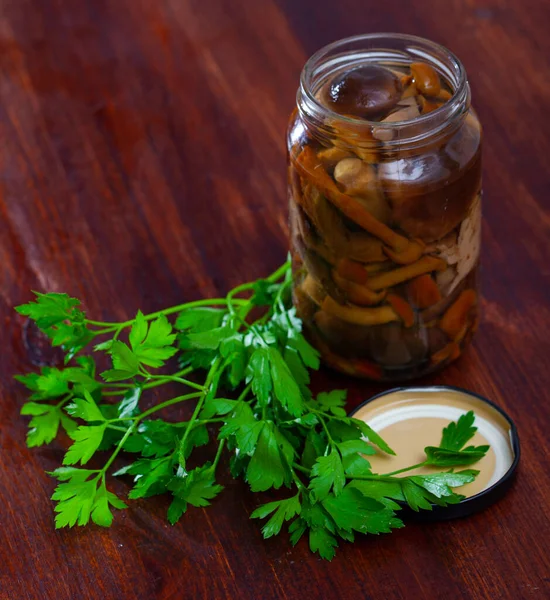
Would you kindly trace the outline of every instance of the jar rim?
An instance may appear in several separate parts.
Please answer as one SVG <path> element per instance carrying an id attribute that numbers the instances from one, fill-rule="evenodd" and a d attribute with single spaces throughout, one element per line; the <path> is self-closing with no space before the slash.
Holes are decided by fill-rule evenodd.
<path id="1" fill-rule="evenodd" d="M 317 122 L 323 122 L 328 117 L 332 123 L 340 123 L 352 125 L 356 128 L 367 127 L 374 127 L 392 132 L 413 125 L 415 129 L 420 126 L 431 129 L 430 124 L 445 123 L 463 111 L 464 106 L 469 100 L 469 88 L 465 68 L 455 54 L 444 46 L 425 38 L 413 35 L 387 32 L 363 34 L 340 39 L 320 48 L 307 60 L 301 72 L 298 93 L 298 107 L 310 114 Z M 447 74 L 454 79 L 448 83 L 454 88 L 451 98 L 441 106 L 430 112 L 410 120 L 390 122 L 371 121 L 363 118 L 341 115 L 320 102 L 315 95 L 313 87 L 316 71 L 337 55 L 341 62 L 359 51 L 345 50 L 345 47 L 364 42 L 371 44 L 378 40 L 389 42 L 393 41 L 411 45 L 410 49 L 406 47 L 408 52 L 417 48 L 416 53 L 426 61 L 437 61 L 440 67 L 444 66 Z M 374 46 L 365 49 L 361 52 L 365 54 L 387 49 L 382 46 L 379 48 Z M 442 66 L 441 57 L 445 58 L 446 64 Z M 338 49 L 343 49 L 342 54 L 336 55 Z M 398 140 L 392 140 L 403 142 L 403 136 Z"/>

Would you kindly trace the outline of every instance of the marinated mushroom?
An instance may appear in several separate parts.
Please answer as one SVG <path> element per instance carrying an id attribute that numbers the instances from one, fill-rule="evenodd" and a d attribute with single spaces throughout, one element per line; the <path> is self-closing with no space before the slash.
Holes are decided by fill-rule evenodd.
<path id="1" fill-rule="evenodd" d="M 385 306 L 370 308 L 359 307 L 351 305 L 343 305 L 338 303 L 329 296 L 323 300 L 322 309 L 326 312 L 347 322 L 359 325 L 376 325 L 399 320 L 399 316 L 395 312 L 390 306 Z"/>
<path id="2" fill-rule="evenodd" d="M 289 178 L 291 201 L 290 220 L 294 250 L 295 304 L 311 342 L 318 347 L 326 363 L 344 372 L 378 380 L 417 376 L 457 358 L 475 330 L 478 321 L 476 286 L 480 232 L 480 128 L 474 113 L 468 113 L 460 126 L 419 147 L 402 148 L 400 135 L 404 128 L 418 120 L 418 132 L 422 133 L 421 124 L 438 118 L 419 119 L 453 100 L 453 87 L 427 62 L 391 65 L 369 64 L 338 73 L 321 84 L 316 94 L 319 102 L 329 108 L 321 135 L 309 137 L 309 132 L 292 148 Z"/>
<path id="3" fill-rule="evenodd" d="M 369 120 L 378 117 L 393 108 L 401 96 L 401 84 L 398 78 L 389 69 L 376 65 L 367 65 L 343 73 L 333 79 L 327 89 L 326 98 L 327 105 L 335 111 L 341 114 L 351 115 Z"/>
<path id="4" fill-rule="evenodd" d="M 426 63 L 421 62 L 411 63 L 410 67 L 413 78 L 417 88 L 421 94 L 431 97 L 437 97 L 441 90 L 441 84 L 439 76 L 436 70 L 431 66 Z"/>
<path id="5" fill-rule="evenodd" d="M 334 179 L 343 186 L 345 193 L 351 195 L 363 196 L 379 195 L 380 192 L 374 167 L 357 158 L 345 158 L 336 164 L 334 171 Z"/>
<path id="6" fill-rule="evenodd" d="M 353 153 L 345 149 L 334 146 L 324 149 L 318 152 L 317 156 L 327 171 L 333 171 L 337 163 L 345 159 L 354 157 Z"/>

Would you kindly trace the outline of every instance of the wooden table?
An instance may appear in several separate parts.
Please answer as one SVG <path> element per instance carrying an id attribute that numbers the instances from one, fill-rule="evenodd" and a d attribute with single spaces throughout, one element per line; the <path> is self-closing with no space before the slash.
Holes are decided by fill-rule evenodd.
<path id="1" fill-rule="evenodd" d="M 549 456 L 550 386 L 550 117 L 550 7 L 547 0 L 468 0 L 411 2 L 359 0 L 141 0 L 1 0 L 0 5 L 0 310 L 3 344 L 0 365 L 0 520 L 2 531 L 0 593 L 1 599 L 299 598 L 452 599 L 550 598 Z M 64 291 L 82 298 L 90 315 L 111 320 L 226 291 L 239 282 L 266 274 L 284 260 L 287 244 L 284 132 L 303 62 L 315 49 L 334 39 L 366 31 L 412 32 L 446 44 L 462 58 L 470 76 L 475 104 L 485 129 L 484 319 L 472 349 L 446 372 L 422 382 L 462 385 L 491 398 L 514 417 L 520 432 L 524 451 L 519 476 L 509 495 L 491 509 L 465 520 L 429 525 L 413 524 L 388 536 L 364 538 L 353 545 L 343 545 L 331 565 L 310 554 L 304 541 L 292 550 L 285 537 L 263 542 L 258 524 L 247 519 L 256 502 L 244 484 L 229 481 L 222 500 L 206 510 L 193 509 L 175 528 L 165 522 L 166 498 L 141 500 L 117 515 L 114 527 L 54 531 L 50 495 L 55 484 L 44 472 L 60 463 L 62 444 L 29 451 L 25 446 L 26 420 L 17 414 L 26 394 L 11 376 L 52 359 L 11 307 L 30 299 L 30 289 Z M 321 374 L 317 386 L 351 386 L 350 407 L 381 388 L 366 383 L 351 383 L 335 375 Z M 128 484 L 119 482 L 115 490 L 124 494 Z"/>

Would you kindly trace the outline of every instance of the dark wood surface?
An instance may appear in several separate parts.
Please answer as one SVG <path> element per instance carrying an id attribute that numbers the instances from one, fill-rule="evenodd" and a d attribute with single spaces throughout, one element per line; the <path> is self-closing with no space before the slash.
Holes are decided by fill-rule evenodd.
<path id="1" fill-rule="evenodd" d="M 0 0 L 0 314 L 2 349 L 0 364 L 0 599 L 262 598 L 493 599 L 550 598 L 550 454 L 550 211 L 550 6 L 546 0 L 424 0 L 420 1 L 324 0 Z M 286 257 L 285 131 L 303 61 L 318 47 L 339 37 L 369 31 L 410 32 L 444 43 L 463 59 L 470 76 L 475 104 L 485 129 L 485 213 L 483 266 L 484 318 L 472 349 L 445 372 L 423 382 L 462 385 L 491 398 L 513 415 L 524 447 L 519 476 L 509 495 L 489 510 L 465 520 L 408 527 L 387 536 L 365 538 L 341 548 L 331 565 L 310 554 L 304 540 L 293 550 L 284 537 L 263 542 L 258 524 L 247 519 L 256 502 L 243 483 L 229 481 L 222 499 L 206 510 L 193 509 L 175 528 L 165 523 L 166 498 L 141 500 L 117 515 L 114 527 L 54 531 L 50 495 L 55 483 L 43 472 L 59 464 L 61 445 L 31 450 L 25 448 L 26 422 L 18 413 L 25 393 L 10 377 L 51 358 L 11 308 L 29 299 L 29 289 L 69 292 L 82 298 L 90 315 L 111 320 L 226 291 L 231 285 L 269 273 Z M 365 383 L 351 383 L 336 375 L 320 374 L 317 386 L 351 386 L 351 407 L 381 388 Z M 126 483 L 113 484 L 124 495 Z"/>

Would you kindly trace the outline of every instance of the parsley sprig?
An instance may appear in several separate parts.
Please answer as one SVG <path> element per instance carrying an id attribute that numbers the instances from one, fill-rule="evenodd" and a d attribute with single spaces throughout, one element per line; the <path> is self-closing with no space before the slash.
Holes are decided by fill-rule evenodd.
<path id="1" fill-rule="evenodd" d="M 471 465 L 487 453 L 488 446 L 463 448 L 475 433 L 473 413 L 468 413 L 445 429 L 439 447 L 426 447 L 426 461 L 393 473 L 373 474 L 367 457 L 378 451 L 394 454 L 391 448 L 363 421 L 346 416 L 346 390 L 333 390 L 313 397 L 309 389 L 310 371 L 320 368 L 319 354 L 302 335 L 300 322 L 291 303 L 291 270 L 289 261 L 267 278 L 235 287 L 226 297 L 190 302 L 119 323 L 88 320 L 79 300 L 58 293 L 36 294 L 36 299 L 15 309 L 32 320 L 65 354 L 64 368 L 45 367 L 38 373 L 16 376 L 32 393 L 20 412 L 31 417 L 27 441 L 29 447 L 49 444 L 62 428 L 73 441 L 63 457 L 63 465 L 49 473 L 59 481 L 54 494 L 57 527 L 85 525 L 91 521 L 102 526 L 112 525 L 114 509 L 126 509 L 126 504 L 107 488 L 107 474 L 134 478 L 129 500 L 169 493 L 172 498 L 167 517 L 174 525 L 190 506 L 205 507 L 223 490 L 216 475 L 223 452 L 229 453 L 231 476 L 246 480 L 252 492 L 285 489 L 276 499 L 257 507 L 250 518 L 267 519 L 262 530 L 265 539 L 279 534 L 287 523 L 292 545 L 307 534 L 311 550 L 330 560 L 340 539 L 352 541 L 357 533 L 385 533 L 404 525 L 396 514 L 405 505 L 417 510 L 457 503 L 463 498 L 452 490 L 474 480 L 478 471 L 466 470 L 403 476 L 404 472 L 426 465 L 449 468 Z M 111 367 L 98 374 L 94 357 L 80 352 L 91 347 L 97 354 L 106 354 Z M 157 396 L 149 391 L 168 384 L 179 393 L 150 405 Z M 184 403 L 193 403 L 188 420 L 178 421 L 182 412 L 168 409 Z M 212 445 L 212 460 L 201 463 L 195 448 Z M 122 454 L 135 459 L 112 473 L 114 462 Z M 89 461 L 97 462 L 105 455 L 102 468 L 88 468 Z M 175 360 L 178 368 L 167 371 Z"/>

